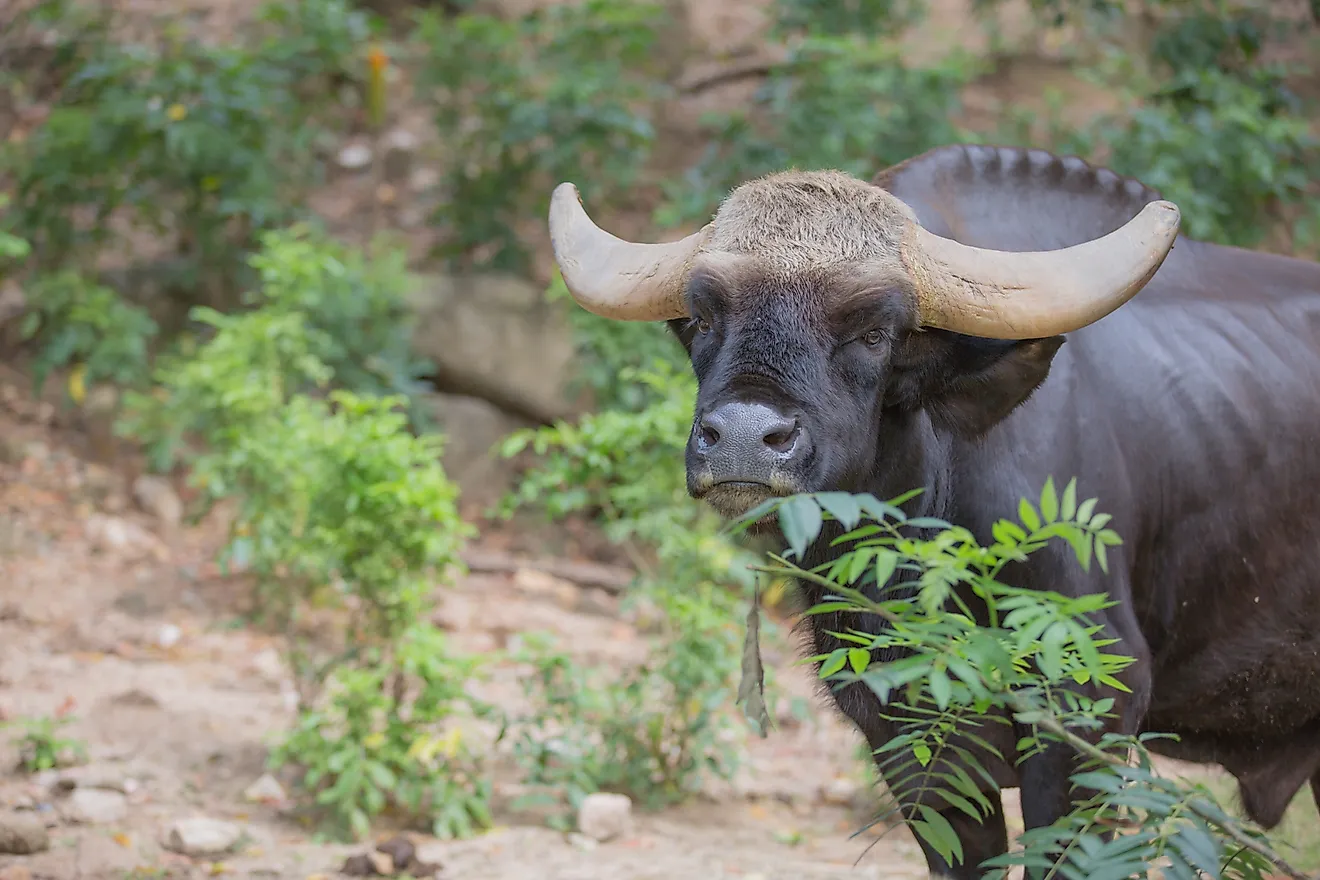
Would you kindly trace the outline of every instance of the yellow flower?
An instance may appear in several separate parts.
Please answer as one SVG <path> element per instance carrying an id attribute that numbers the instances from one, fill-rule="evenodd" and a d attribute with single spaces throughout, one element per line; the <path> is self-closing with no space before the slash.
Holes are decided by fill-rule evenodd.
<path id="1" fill-rule="evenodd" d="M 68 380 L 68 389 L 70 397 L 75 403 L 81 405 L 86 395 L 85 378 L 86 368 L 84 364 L 79 364 L 71 370 Z"/>
<path id="2" fill-rule="evenodd" d="M 175 103 L 168 108 L 167 115 L 171 120 L 177 122 L 182 120 L 187 116 L 188 110 L 183 104 Z"/>

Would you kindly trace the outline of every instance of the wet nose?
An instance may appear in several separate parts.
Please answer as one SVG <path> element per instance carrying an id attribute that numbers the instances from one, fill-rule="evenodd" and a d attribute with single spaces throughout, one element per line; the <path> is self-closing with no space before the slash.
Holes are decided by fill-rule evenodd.
<path id="1" fill-rule="evenodd" d="M 790 460 L 798 449 L 802 439 L 802 430 L 797 420 L 765 405 L 731 402 L 719 406 L 704 415 L 699 421 L 696 440 L 696 452 L 708 460 L 717 479 L 737 479 L 741 474 L 750 479 L 766 479 L 769 468 Z"/>

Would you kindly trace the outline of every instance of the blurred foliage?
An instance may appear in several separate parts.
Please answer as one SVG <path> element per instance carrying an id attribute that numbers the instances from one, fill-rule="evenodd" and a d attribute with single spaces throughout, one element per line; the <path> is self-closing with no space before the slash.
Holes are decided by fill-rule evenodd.
<path id="1" fill-rule="evenodd" d="M 529 217 L 544 218 L 553 186 L 564 180 L 580 180 L 585 197 L 598 201 L 630 191 L 648 158 L 654 134 L 651 116 L 665 87 L 647 74 L 663 9 L 655 4 L 587 0 L 579 4 L 554 5 L 512 20 L 470 11 L 451 18 L 432 11 L 421 16 L 418 37 L 427 53 L 422 83 L 435 94 L 437 125 L 450 155 L 458 157 L 446 171 L 444 185 L 446 198 L 435 218 L 446 235 L 442 254 L 466 264 L 520 270 L 528 267 L 523 225 Z"/>
<path id="2" fill-rule="evenodd" d="M 17 768 L 20 772 L 32 774 L 80 763 L 86 761 L 88 754 L 86 744 L 80 739 L 61 735 L 61 729 L 74 721 L 73 715 L 57 714 L 53 716 L 24 717 L 5 722 L 1 726 L 11 726 L 20 728 L 21 732 L 11 740 L 18 752 Z"/>
<path id="3" fill-rule="evenodd" d="M 203 306 L 194 307 L 190 318 L 206 339 L 199 350 L 197 337 L 185 337 L 155 365 L 156 388 L 128 394 L 121 432 L 145 444 L 151 468 L 162 472 L 177 464 L 190 437 L 208 448 L 235 444 L 254 424 L 282 407 L 290 395 L 339 388 L 365 395 L 403 395 L 411 416 L 417 414 L 409 399 L 425 366 L 410 349 L 412 323 L 405 302 L 409 281 L 402 252 L 380 241 L 367 251 L 352 249 L 312 227 L 297 225 L 263 234 L 259 250 L 249 258 L 259 284 L 242 297 L 251 310 L 226 314 Z"/>
<path id="4" fill-rule="evenodd" d="M 642 664 L 621 669 L 586 669 L 550 641 L 533 634 L 526 649 L 515 657 L 533 668 L 522 684 L 531 710 L 509 722 L 515 756 L 529 790 L 513 807 L 550 807 L 549 820 L 554 827 L 570 829 L 584 797 L 598 791 L 622 792 L 650 810 L 692 797 L 711 776 L 728 780 L 740 765 L 740 735 L 729 712 L 734 696 L 732 657 L 737 658 L 740 632 L 729 593 L 708 582 L 691 591 L 651 587 L 636 598 L 649 598 L 662 620 L 662 633 Z"/>
<path id="5" fill-rule="evenodd" d="M 27 311 L 19 325 L 19 336 L 37 349 L 31 364 L 34 386 L 40 389 L 52 371 L 70 367 L 78 370 L 83 385 L 107 380 L 117 385 L 136 388 L 145 383 L 149 375 L 149 343 L 158 330 L 156 323 L 143 308 L 124 302 L 114 290 L 90 281 L 75 271 L 66 270 L 38 277 L 26 289 Z"/>
<path id="6" fill-rule="evenodd" d="M 213 45 L 172 22 L 156 30 L 154 42 L 121 42 L 110 35 L 112 12 L 62 0 L 45 0 L 18 26 L 31 28 L 31 40 L 46 45 L 60 73 L 48 87 L 49 114 L 28 138 L 9 144 L 2 161 L 14 180 L 15 197 L 5 222 L 13 232 L 30 240 L 38 267 L 92 266 L 103 249 L 120 248 L 132 239 L 123 225 L 108 222 L 113 215 L 169 244 L 184 264 L 177 285 L 207 293 L 217 305 L 234 286 L 245 255 L 262 231 L 290 220 L 307 187 L 319 179 L 313 140 L 324 104 L 313 84 L 348 70 L 363 24 L 348 0 L 310 0 L 266 6 L 261 18 L 275 30 L 235 45 Z"/>

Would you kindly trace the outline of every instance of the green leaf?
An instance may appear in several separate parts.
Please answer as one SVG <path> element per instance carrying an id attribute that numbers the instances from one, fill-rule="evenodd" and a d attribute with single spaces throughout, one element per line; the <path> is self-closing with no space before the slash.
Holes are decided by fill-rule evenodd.
<path id="1" fill-rule="evenodd" d="M 1040 520 L 1033 505 L 1025 498 L 1021 498 L 1019 505 L 1019 519 L 1029 532 L 1035 532 L 1040 528 L 1041 524 Z"/>
<path id="2" fill-rule="evenodd" d="M 841 670 L 847 661 L 847 650 L 841 648 L 831 652 L 828 658 L 822 665 L 818 674 L 821 679 L 825 679 Z"/>
<path id="3" fill-rule="evenodd" d="M 892 577 L 900 560 L 899 554 L 894 551 L 886 549 L 880 549 L 875 552 L 875 570 L 877 587 L 883 589 Z"/>
<path id="4" fill-rule="evenodd" d="M 913 754 L 917 761 L 924 767 L 928 766 L 933 756 L 931 749 L 923 741 L 913 746 Z"/>
<path id="5" fill-rule="evenodd" d="M 825 492 L 815 495 L 820 506 L 842 524 L 844 528 L 850 530 L 854 528 L 860 519 L 862 513 L 860 504 L 851 494 L 844 492 Z"/>
<path id="6" fill-rule="evenodd" d="M 1098 501 L 1098 498 L 1091 498 L 1084 501 L 1079 505 L 1075 519 L 1079 525 L 1087 525 Z"/>
<path id="7" fill-rule="evenodd" d="M 913 820 L 910 825 L 950 864 L 961 864 L 963 860 L 963 853 L 961 841 L 952 826 L 945 817 L 931 807 L 918 803 L 917 808 L 920 812 L 923 820 Z"/>
<path id="8" fill-rule="evenodd" d="M 853 648 L 848 651 L 848 662 L 855 673 L 860 674 L 866 670 L 870 660 L 870 652 L 867 648 Z"/>
<path id="9" fill-rule="evenodd" d="M 807 548 L 819 535 L 823 522 L 820 508 L 814 498 L 805 494 L 789 498 L 778 510 L 780 527 L 794 554 L 800 559 Z"/>
<path id="10" fill-rule="evenodd" d="M 1046 523 L 1054 523 L 1058 518 L 1058 501 L 1052 475 L 1046 479 L 1040 498 L 1040 507 L 1041 515 Z"/>
<path id="11" fill-rule="evenodd" d="M 952 683 L 943 669 L 934 668 L 929 677 L 929 684 L 931 695 L 939 709 L 943 711 L 948 707 L 952 692 Z"/>
<path id="12" fill-rule="evenodd" d="M 1065 521 L 1072 522 L 1077 510 L 1076 487 L 1076 478 L 1074 477 L 1068 483 L 1064 491 L 1062 498 L 1060 514 L 1060 518 Z"/>

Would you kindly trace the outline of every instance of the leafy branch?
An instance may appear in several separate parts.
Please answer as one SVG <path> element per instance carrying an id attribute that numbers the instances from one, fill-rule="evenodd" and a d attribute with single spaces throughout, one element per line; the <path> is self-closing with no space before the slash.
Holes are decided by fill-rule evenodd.
<path id="1" fill-rule="evenodd" d="M 1156 776 L 1145 745 L 1156 733 L 1133 737 L 1108 733 L 1117 694 L 1130 691 L 1119 677 L 1134 659 L 1105 649 L 1116 644 L 1092 618 L 1116 604 L 1103 593 L 1078 596 L 1011 586 L 999 581 L 1009 563 L 1024 562 L 1059 538 L 1068 544 L 1085 572 L 1093 560 L 1108 573 L 1107 548 L 1123 543 L 1094 498 L 1079 500 L 1074 479 L 1059 493 L 1051 477 L 1036 503 L 1022 499 L 1016 520 L 1000 519 L 990 530 L 994 542 L 983 546 L 970 530 L 933 517 L 908 516 L 901 508 L 917 491 L 885 503 L 870 496 L 833 492 L 771 500 L 733 524 L 735 531 L 774 517 L 790 547 L 754 570 L 813 584 L 818 601 L 805 611 L 839 647 L 811 657 L 820 678 L 839 688 L 859 683 L 874 693 L 899 731 L 875 753 L 892 798 L 913 831 L 951 862 L 962 861 L 961 843 L 944 813 L 954 809 L 980 822 L 993 812 L 987 794 L 999 789 L 985 763 L 1006 759 L 980 726 L 1017 724 L 1031 732 L 1017 739 L 1013 761 L 1019 764 L 1054 743 L 1070 748 L 1080 760 L 1071 782 L 1083 792 L 1072 812 L 1053 825 L 1023 833 L 1018 851 L 987 861 L 983 868 L 1020 865 L 1058 876 L 1147 877 L 1158 863 L 1166 878 L 1264 878 L 1271 872 L 1306 878 L 1277 854 L 1259 827 L 1228 814 L 1208 792 Z M 827 544 L 843 552 L 811 568 L 800 564 L 808 547 L 823 541 L 828 521 L 843 532 Z M 744 674 L 759 672 L 753 608 L 744 655 Z M 739 694 L 753 717 L 763 713 L 757 683 L 744 682 Z"/>

